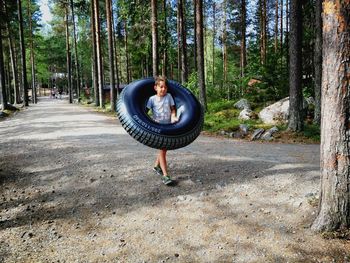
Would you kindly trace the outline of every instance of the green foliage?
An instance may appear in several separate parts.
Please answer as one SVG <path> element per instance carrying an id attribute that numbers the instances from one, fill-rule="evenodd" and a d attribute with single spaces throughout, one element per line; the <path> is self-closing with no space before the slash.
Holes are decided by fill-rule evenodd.
<path id="1" fill-rule="evenodd" d="M 197 72 L 193 72 L 189 75 L 187 83 L 184 84 L 194 95 L 198 97 L 199 96 L 199 92 L 197 76 Z"/>
<path id="2" fill-rule="evenodd" d="M 223 130 L 227 132 L 232 132 L 238 130 L 240 124 L 244 123 L 252 127 L 258 127 L 262 122 L 255 120 L 243 121 L 238 119 L 239 114 L 241 110 L 234 108 L 235 101 L 228 101 L 222 99 L 214 102 L 208 103 L 208 111 L 206 112 L 204 126 L 204 130 L 211 132 L 217 132 Z"/>
<path id="3" fill-rule="evenodd" d="M 245 90 L 243 96 L 249 100 L 253 102 L 265 104 L 270 101 L 276 101 L 284 97 L 288 96 L 289 88 L 289 84 L 288 73 L 285 61 L 285 58 L 278 53 L 274 53 L 274 48 L 271 42 L 268 49 L 268 54 L 266 64 L 262 65 L 260 62 L 260 53 L 259 49 L 257 45 L 252 43 L 248 51 L 249 56 L 248 59 L 248 64 L 246 76 L 248 80 L 253 78 L 262 81 L 250 87 L 248 85 L 244 86 Z"/>
<path id="4" fill-rule="evenodd" d="M 234 104 L 237 102 L 235 101 L 219 100 L 221 101 L 216 101 L 208 104 L 208 113 L 216 113 L 222 111 L 229 110 L 234 108 Z"/>
<path id="5" fill-rule="evenodd" d="M 307 124 L 303 126 L 305 127 L 304 128 L 303 135 L 308 138 L 313 139 L 315 141 L 320 141 L 320 126 L 312 124 Z"/>

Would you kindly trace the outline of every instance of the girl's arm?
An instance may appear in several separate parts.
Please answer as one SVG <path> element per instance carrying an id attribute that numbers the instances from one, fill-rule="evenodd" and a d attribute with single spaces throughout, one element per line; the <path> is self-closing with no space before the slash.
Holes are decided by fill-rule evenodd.
<path id="1" fill-rule="evenodd" d="M 171 106 L 171 123 L 179 122 L 177 121 L 179 120 L 176 116 L 176 108 L 175 106 Z"/>

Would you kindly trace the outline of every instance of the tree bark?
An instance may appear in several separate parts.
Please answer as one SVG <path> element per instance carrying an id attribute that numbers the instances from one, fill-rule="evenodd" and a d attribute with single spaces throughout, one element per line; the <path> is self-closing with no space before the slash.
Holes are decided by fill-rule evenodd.
<path id="1" fill-rule="evenodd" d="M 187 82 L 188 78 L 187 58 L 187 54 L 186 49 L 187 49 L 186 36 L 186 25 L 184 11 L 184 4 L 183 0 L 178 0 L 178 4 L 177 2 L 178 8 L 179 28 L 180 40 L 180 44 L 181 64 L 181 83 L 183 84 Z"/>
<path id="2" fill-rule="evenodd" d="M 117 44 L 116 31 L 113 22 L 112 25 L 113 29 L 114 47 L 114 51 L 115 57 L 114 61 L 115 65 L 115 76 L 117 91 L 116 95 L 115 93 L 116 99 L 119 98 L 120 90 L 119 92 L 120 80 L 119 67 L 118 62 L 120 58 L 118 55 L 118 48 Z M 112 16 L 113 17 L 113 8 L 112 10 Z M 114 19 L 112 17 L 112 23 Z"/>
<path id="3" fill-rule="evenodd" d="M 72 17 L 73 30 L 74 46 L 74 51 L 75 57 L 74 55 L 75 61 L 75 67 L 76 85 L 76 89 L 78 101 L 80 101 L 80 88 L 81 86 L 80 81 L 79 64 L 78 53 L 77 42 L 77 38 L 75 22 L 75 17 L 73 1 L 74 0 L 70 0 L 71 9 Z"/>
<path id="4" fill-rule="evenodd" d="M 321 122 L 321 96 L 322 74 L 322 14 L 322 0 L 316 0 L 315 9 L 315 39 L 314 68 L 315 74 L 314 79 L 314 83 L 315 101 L 314 118 L 313 122 L 319 126 Z"/>
<path id="5" fill-rule="evenodd" d="M 194 70 L 196 73 L 197 69 L 197 61 L 196 57 L 197 43 L 196 38 L 197 40 L 196 33 L 196 28 L 194 28 L 194 44 L 193 42 L 194 48 L 194 52 L 193 50 L 194 58 Z M 193 0 L 194 14 L 194 26 L 196 23 L 196 14 L 195 16 L 196 8 L 196 0 Z M 213 2 L 213 5 L 215 5 L 215 2 Z"/>
<path id="6" fill-rule="evenodd" d="M 227 79 L 227 37 L 227 16 L 226 12 L 227 6 L 227 0 L 224 0 L 223 5 L 223 24 L 222 41 L 223 45 L 222 50 L 223 75 L 223 85 L 224 89 L 226 87 Z M 228 86 L 227 95 L 227 99 L 230 100 L 230 93 L 229 88 Z"/>
<path id="7" fill-rule="evenodd" d="M 281 0 L 280 9 L 280 53 L 282 58 L 283 52 L 283 32 L 284 34 L 283 29 L 283 0 Z"/>
<path id="8" fill-rule="evenodd" d="M 275 33 L 274 40 L 274 51 L 276 55 L 278 51 L 278 30 L 279 14 L 279 0 L 275 0 L 275 20 L 274 29 Z"/>
<path id="9" fill-rule="evenodd" d="M 247 63 L 246 56 L 246 0 L 241 0 L 241 38 L 240 57 L 240 76 L 243 77 L 244 77 L 245 68 Z"/>
<path id="10" fill-rule="evenodd" d="M 289 79 L 289 89 L 290 87 L 289 97 L 290 101 L 289 106 L 289 116 L 288 129 L 297 132 L 303 131 L 303 112 L 302 108 L 303 104 L 302 89 L 302 0 L 292 0 L 291 3 L 290 36 L 290 50 L 289 48 L 290 56 Z"/>
<path id="11" fill-rule="evenodd" d="M 212 48 L 212 84 L 214 88 L 215 86 L 215 45 L 216 27 L 216 4 L 214 0 L 213 2 L 213 31 Z"/>
<path id="12" fill-rule="evenodd" d="M 98 82 L 97 60 L 97 54 L 95 30 L 95 17 L 94 4 L 94 0 L 91 0 L 90 4 L 91 6 L 91 28 L 92 48 L 92 74 L 94 93 L 95 105 L 98 106 L 100 105 L 99 99 Z"/>
<path id="13" fill-rule="evenodd" d="M 157 9 L 157 0 L 151 0 L 151 18 L 152 38 L 152 65 L 153 75 L 154 77 L 158 76 L 159 61 L 158 56 L 159 58 L 158 51 L 158 32 Z"/>
<path id="14" fill-rule="evenodd" d="M 13 95 L 14 100 L 14 104 L 19 104 L 20 102 L 19 90 L 18 83 L 18 76 L 17 67 L 15 50 L 14 45 L 12 38 L 12 33 L 7 19 L 6 22 L 6 27 L 8 35 L 9 45 L 10 58 L 11 62 L 11 67 L 13 78 L 13 85 L 14 97 Z"/>
<path id="15" fill-rule="evenodd" d="M 266 63 L 266 58 L 267 40 L 267 10 L 266 12 L 267 7 L 266 4 L 266 0 L 260 0 L 260 60 L 262 65 L 265 65 Z"/>
<path id="16" fill-rule="evenodd" d="M 164 19 L 164 36 L 163 43 L 164 47 L 163 54 L 163 63 L 162 74 L 163 76 L 167 76 L 168 71 L 167 66 L 168 68 L 167 48 L 168 50 L 168 41 L 167 36 L 168 38 L 167 25 L 167 19 L 166 4 L 166 0 L 163 0 Z"/>
<path id="17" fill-rule="evenodd" d="M 0 104 L 2 104 L 2 110 L 4 110 L 8 109 L 6 88 L 5 83 L 5 73 L 4 64 L 3 53 L 2 36 L 2 29 L 0 25 Z M 1 17 L 4 17 L 4 15 L 1 7 L 0 10 Z M 1 1 L 0 2 L 0 6 L 2 6 Z"/>
<path id="18" fill-rule="evenodd" d="M 178 81 L 181 81 L 182 63 L 181 62 L 181 41 L 180 18 L 180 13 L 178 8 L 177 13 L 177 64 L 178 68 L 177 77 Z M 177 5 L 179 6 L 178 2 L 180 1 L 177 1 Z"/>
<path id="19" fill-rule="evenodd" d="M 207 107 L 206 92 L 205 80 L 204 69 L 204 53 L 203 32 L 203 0 L 196 0 L 196 25 L 197 47 L 197 55 L 196 53 L 197 61 L 197 72 L 198 78 L 199 94 L 199 98 L 200 102 L 206 111 Z"/>
<path id="20" fill-rule="evenodd" d="M 321 140 L 321 187 L 319 209 L 318 215 L 311 228 L 316 231 L 330 231 L 346 229 L 350 227 L 350 193 L 349 189 L 350 183 L 350 74 L 350 6 L 348 1 L 326 0 L 323 3 L 323 69 L 322 73 Z"/>
<path id="21" fill-rule="evenodd" d="M 128 32 L 127 21 L 125 18 L 124 23 L 124 34 L 125 32 L 124 39 L 125 56 L 126 62 L 126 73 L 127 83 L 130 83 L 131 79 L 130 68 L 129 56 L 128 43 Z"/>
<path id="22" fill-rule="evenodd" d="M 288 66 L 290 62 L 289 61 L 289 37 L 290 31 L 289 33 L 290 16 L 290 4 L 289 0 L 286 0 L 286 34 L 285 38 L 286 50 L 286 63 Z"/>
<path id="23" fill-rule="evenodd" d="M 32 101 L 35 105 L 37 102 L 36 81 L 35 72 L 35 63 L 34 46 L 33 41 L 32 22 L 31 3 L 32 2 L 28 1 L 28 13 L 29 25 L 30 43 L 30 55 L 31 71 L 32 89 Z"/>
<path id="24" fill-rule="evenodd" d="M 71 56 L 69 38 L 69 11 L 68 4 L 66 4 L 65 9 L 65 20 L 66 38 L 66 55 L 67 73 L 68 90 L 69 96 L 69 103 L 72 103 L 73 101 L 72 87 L 72 83 L 71 78 L 72 80 L 71 67 Z"/>
<path id="25" fill-rule="evenodd" d="M 22 89 L 23 95 L 23 102 L 24 106 L 28 106 L 29 104 L 28 92 L 28 88 L 26 64 L 26 56 L 24 40 L 23 25 L 22 7 L 21 0 L 17 0 L 18 17 L 19 23 L 19 42 L 20 46 L 21 62 L 22 65 L 21 70 L 21 77 L 22 79 L 21 84 L 23 85 Z"/>
<path id="26" fill-rule="evenodd" d="M 102 57 L 101 36 L 100 23 L 99 6 L 99 2 L 98 0 L 94 0 L 94 8 L 95 16 L 94 14 L 95 20 L 95 32 L 96 48 L 97 64 L 98 80 L 99 100 L 99 104 L 100 108 L 104 108 L 105 107 L 103 93 L 103 68 Z"/>
<path id="27" fill-rule="evenodd" d="M 116 99 L 115 92 L 115 78 L 114 73 L 115 75 L 114 66 L 114 47 L 113 38 L 112 17 L 112 9 L 111 0 L 106 0 L 106 15 L 107 23 L 108 39 L 108 43 L 109 63 L 110 83 L 110 108 L 112 112 L 116 112 L 115 97 Z"/>

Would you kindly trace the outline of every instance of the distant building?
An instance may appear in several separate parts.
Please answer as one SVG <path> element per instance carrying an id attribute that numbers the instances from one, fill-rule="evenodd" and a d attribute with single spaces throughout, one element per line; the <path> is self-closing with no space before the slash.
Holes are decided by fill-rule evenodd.
<path id="1" fill-rule="evenodd" d="M 109 84 L 105 84 L 103 87 L 103 92 L 104 100 L 105 102 L 109 102 L 110 100 L 110 95 L 111 85 Z M 126 84 L 119 84 L 119 92 L 120 92 L 125 88 Z M 115 94 L 117 94 L 118 90 L 117 92 L 117 88 L 115 85 Z"/>

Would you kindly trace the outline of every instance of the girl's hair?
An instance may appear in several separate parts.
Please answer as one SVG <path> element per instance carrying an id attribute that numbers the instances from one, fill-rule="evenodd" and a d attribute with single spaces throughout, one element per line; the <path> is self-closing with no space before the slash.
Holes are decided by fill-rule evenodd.
<path id="1" fill-rule="evenodd" d="M 167 80 L 165 76 L 158 76 L 156 77 L 155 78 L 155 86 L 156 86 L 160 83 L 158 82 L 164 81 L 166 84 Z"/>

